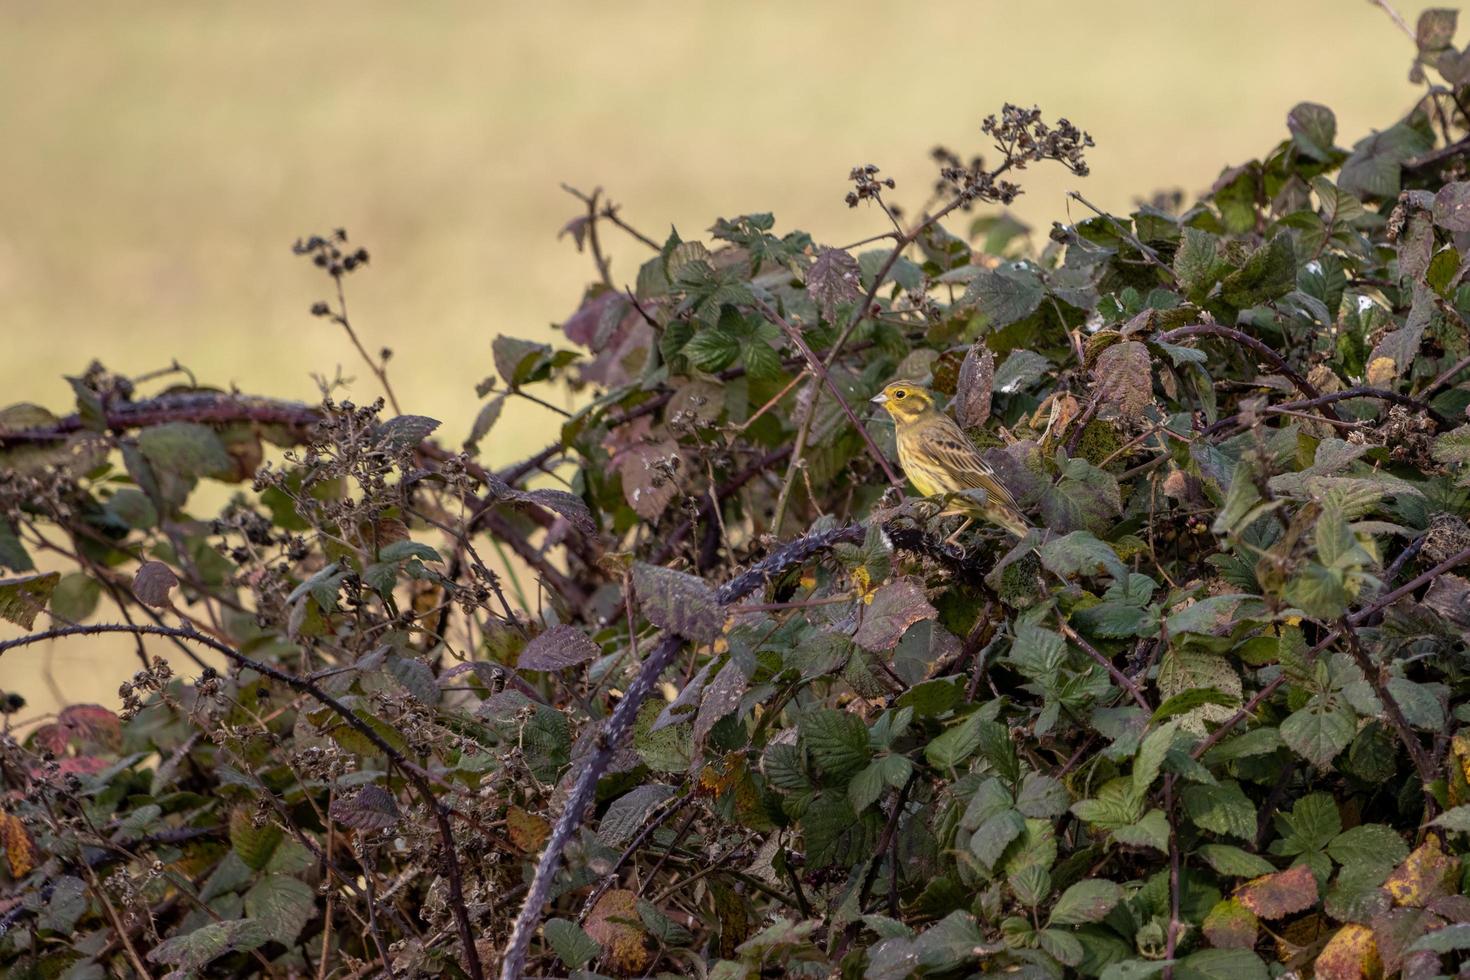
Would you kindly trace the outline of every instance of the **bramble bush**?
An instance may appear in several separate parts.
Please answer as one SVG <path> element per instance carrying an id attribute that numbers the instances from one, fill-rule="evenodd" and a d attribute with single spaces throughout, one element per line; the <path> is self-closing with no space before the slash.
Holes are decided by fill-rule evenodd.
<path id="1" fill-rule="evenodd" d="M 38 719 L 10 692 L 0 753 L 0 965 L 8 977 L 704 976 L 1219 978 L 1432 976 L 1460 968 L 1470 950 L 1470 577 L 1470 196 L 1470 52 L 1454 47 L 1455 13 L 1432 9 L 1418 21 L 1412 77 L 1426 92 L 1403 119 L 1342 149 L 1331 110 L 1303 102 L 1287 116 L 1288 136 L 1261 159 L 1228 169 L 1197 204 L 1164 194 L 1128 215 L 1100 214 L 1036 237 L 1003 211 L 1030 165 L 1087 173 L 1085 132 L 1012 105 L 984 121 L 985 158 L 937 150 L 938 181 L 911 212 L 876 166 L 854 168 L 847 204 L 869 209 L 881 231 L 866 242 L 831 248 L 760 213 L 716 221 L 706 239 L 649 239 L 597 192 L 564 231 L 593 257 L 596 276 L 556 346 L 498 336 L 469 440 L 449 447 L 393 397 L 387 351 L 374 355 L 347 315 L 344 286 L 369 260 L 342 232 L 297 243 L 330 290 L 311 311 L 356 347 L 386 400 L 355 404 L 325 378 L 315 406 L 90 368 L 73 379 L 73 414 L 16 404 L 0 415 L 0 612 L 26 632 L 0 644 L 7 665 L 44 640 L 123 634 L 140 660 L 119 709 L 77 704 Z M 866 401 L 895 376 L 933 386 L 1039 528 L 1023 541 L 977 526 L 951 546 L 940 502 L 904 495 L 889 426 Z M 581 393 L 555 444 L 498 472 L 478 462 L 523 406 L 569 388 Z M 631 282 L 613 277 L 611 243 L 643 251 Z M 203 482 L 234 487 L 215 516 L 201 516 Z"/>

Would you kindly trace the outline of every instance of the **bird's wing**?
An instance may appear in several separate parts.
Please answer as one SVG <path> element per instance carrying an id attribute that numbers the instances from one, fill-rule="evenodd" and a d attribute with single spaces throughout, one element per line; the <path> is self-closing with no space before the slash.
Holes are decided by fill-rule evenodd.
<path id="1" fill-rule="evenodd" d="M 1019 507 L 1009 490 L 1004 486 L 957 425 L 943 415 L 926 435 L 925 447 L 962 487 L 982 490 L 996 503 L 1018 511 Z"/>

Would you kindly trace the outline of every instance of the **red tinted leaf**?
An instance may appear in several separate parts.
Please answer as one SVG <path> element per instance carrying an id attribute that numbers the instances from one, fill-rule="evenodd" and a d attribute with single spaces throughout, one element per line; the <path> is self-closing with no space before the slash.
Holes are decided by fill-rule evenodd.
<path id="1" fill-rule="evenodd" d="M 922 587 L 912 579 L 901 579 L 884 585 L 877 590 L 871 603 L 862 609 L 862 621 L 854 636 L 854 641 L 868 651 L 879 652 L 893 649 L 910 626 L 922 620 L 935 618 L 937 612 L 927 599 Z"/>
<path id="2" fill-rule="evenodd" d="M 725 616 L 712 589 L 701 579 L 678 571 L 638 562 L 633 569 L 633 582 L 643 614 L 654 624 L 699 642 L 709 642 L 721 634 Z"/>
<path id="3" fill-rule="evenodd" d="M 400 820 L 400 813 L 395 799 L 386 789 L 375 784 L 364 785 L 355 795 L 335 799 L 330 808 L 330 816 L 341 823 L 359 830 L 383 830 L 395 825 Z"/>
<path id="4" fill-rule="evenodd" d="M 1302 864 L 1285 870 L 1251 880 L 1236 890 L 1235 898 L 1246 908 L 1262 919 L 1273 920 L 1310 908 L 1318 901 L 1317 882 L 1308 865 Z"/>
<path id="5" fill-rule="evenodd" d="M 807 272 L 806 288 L 826 320 L 833 320 L 840 305 L 859 300 L 862 296 L 860 271 L 857 261 L 844 250 L 833 248 L 822 248 Z"/>
<path id="6" fill-rule="evenodd" d="M 530 670 L 553 671 L 562 669 L 592 660 L 600 654 L 600 648 L 579 629 L 573 626 L 562 624 L 551 628 L 532 639 L 521 653 L 517 663 L 517 667 Z"/>

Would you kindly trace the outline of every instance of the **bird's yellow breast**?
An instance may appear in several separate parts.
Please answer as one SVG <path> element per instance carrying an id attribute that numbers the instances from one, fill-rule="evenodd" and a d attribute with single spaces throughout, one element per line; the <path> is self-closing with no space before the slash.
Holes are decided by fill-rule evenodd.
<path id="1" fill-rule="evenodd" d="M 920 452 L 916 451 L 920 436 L 917 426 L 910 424 L 897 426 L 896 437 L 899 459 L 905 474 L 922 496 L 931 496 L 951 491 L 950 481 L 945 480 L 945 473 Z"/>

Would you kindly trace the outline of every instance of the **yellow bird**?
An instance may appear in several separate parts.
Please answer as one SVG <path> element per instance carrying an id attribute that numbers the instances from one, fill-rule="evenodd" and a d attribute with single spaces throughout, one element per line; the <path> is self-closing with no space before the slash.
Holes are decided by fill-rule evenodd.
<path id="1" fill-rule="evenodd" d="M 920 493 L 927 497 L 978 489 L 984 492 L 984 504 L 965 496 L 951 501 L 944 515 L 965 515 L 966 520 L 948 540 L 953 541 L 979 516 L 1022 538 L 1032 529 L 1013 497 L 955 422 L 935 406 L 933 393 L 922 387 L 902 381 L 889 384 L 872 401 L 885 409 L 894 420 L 899 461 L 906 475 Z"/>

